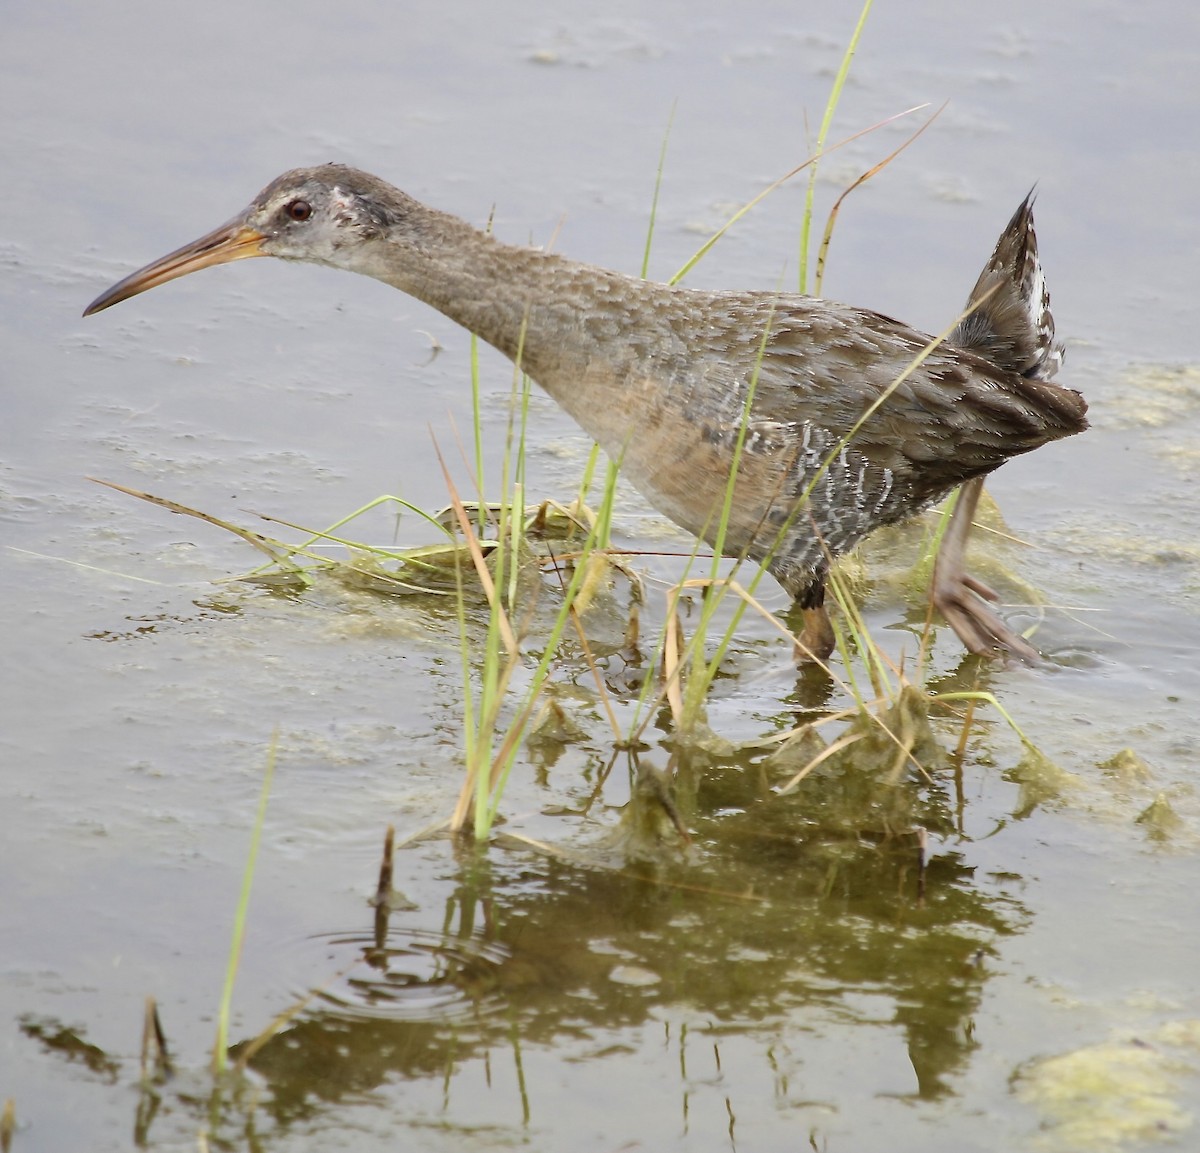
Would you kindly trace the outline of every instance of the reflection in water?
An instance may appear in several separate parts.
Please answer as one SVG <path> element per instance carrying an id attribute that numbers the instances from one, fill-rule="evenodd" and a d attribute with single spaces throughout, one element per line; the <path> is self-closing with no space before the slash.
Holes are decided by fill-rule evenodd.
<path id="1" fill-rule="evenodd" d="M 750 758 L 713 761 L 676 754 L 671 815 L 663 810 L 661 786 L 634 788 L 617 824 L 569 861 L 556 853 L 448 842 L 445 904 L 440 926 L 417 925 L 417 910 L 364 912 L 363 929 L 308 938 L 332 977 L 302 998 L 303 1008 L 264 1044 L 246 1042 L 236 1048 L 268 1090 L 256 1101 L 217 1083 L 198 1095 L 182 1076 L 144 1084 L 138 1132 L 182 1114 L 217 1128 L 253 1123 L 258 1133 L 313 1123 L 329 1109 L 398 1081 L 440 1089 L 439 1127 L 455 1126 L 451 1104 L 487 1085 L 501 1066 L 517 1081 L 505 1115 L 537 1126 L 538 1106 L 555 1095 L 529 1071 L 527 1054 L 552 1052 L 592 1063 L 624 1059 L 655 1037 L 652 1058 L 679 1088 L 683 1118 L 701 1093 L 726 1093 L 725 1077 L 765 1076 L 781 1108 L 836 1108 L 836 1101 L 809 1100 L 807 1080 L 824 1033 L 845 1028 L 902 1037 L 907 1058 L 885 1080 L 921 1100 L 948 1096 L 974 1049 L 973 1022 L 996 938 L 1020 929 L 1025 913 L 1004 894 L 980 886 L 958 852 L 923 850 L 957 838 L 960 799 L 940 775 L 923 786 L 869 768 L 881 758 L 830 757 L 795 793 L 780 797 L 771 769 Z M 762 1069 L 730 1071 L 731 1043 L 744 1066 L 746 1038 Z M 63 1033 L 40 1022 L 26 1029 L 50 1048 Z M 690 844 L 677 835 L 676 817 L 692 831 Z M 173 1093 L 181 1109 L 158 1108 Z"/>
<path id="2" fill-rule="evenodd" d="M 729 1024 L 758 1039 L 764 1065 L 773 1064 L 795 1034 L 850 1023 L 902 1032 L 911 1066 L 894 1077 L 924 1099 L 945 1096 L 976 1046 L 972 1024 L 995 938 L 1019 929 L 1024 913 L 1005 897 L 981 891 L 958 852 L 939 852 L 924 862 L 920 830 L 953 837 L 956 801 L 936 784 L 923 790 L 864 777 L 862 765 L 828 763 L 796 797 L 776 798 L 762 770 L 749 764 L 701 765 L 678 759 L 676 796 L 694 833 L 695 845 L 684 847 L 663 818 L 638 810 L 656 803 L 652 792 L 636 791 L 622 818 L 622 829 L 634 828 L 641 849 L 615 868 L 613 836 L 598 841 L 592 863 L 521 851 L 484 856 L 472 847 L 460 851 L 440 933 L 391 924 L 381 949 L 370 930 L 324 939 L 338 951 L 361 949 L 361 962 L 251 1059 L 272 1090 L 264 1105 L 283 1126 L 310 1113 L 316 1100 L 333 1102 L 398 1078 L 442 1081 L 448 1096 L 465 1067 L 503 1054 L 520 1069 L 523 1048 L 598 1044 L 612 1054 L 679 1019 L 670 1050 L 707 1032 L 713 1046 Z M 647 827 L 662 833 L 656 858 L 645 851 Z"/>
<path id="3" fill-rule="evenodd" d="M 562 1101 L 562 1086 L 532 1054 L 590 1066 L 637 1056 L 666 1087 L 677 1086 L 682 1118 L 705 1093 L 728 1098 L 729 1085 L 770 1084 L 779 1110 L 837 1110 L 841 1100 L 815 1072 L 835 1033 L 869 1046 L 877 1068 L 870 1083 L 922 1102 L 948 1098 L 977 1046 L 973 1022 L 997 939 L 1024 928 L 1026 911 L 993 881 L 981 885 L 955 844 L 966 840 L 962 775 L 931 732 L 923 702 L 906 689 L 888 713 L 890 731 L 904 736 L 900 747 L 876 725 L 850 721 L 854 742 L 824 760 L 789 792 L 797 767 L 784 748 L 701 754 L 676 748 L 666 769 L 628 755 L 628 800 L 614 817 L 604 793 L 621 758 L 613 757 L 571 818 L 580 823 L 570 849 L 552 849 L 502 833 L 483 849 L 465 841 L 423 842 L 422 853 L 438 853 L 441 875 L 419 908 L 398 897 L 385 870 L 374 909 L 363 908 L 361 928 L 308 936 L 297 945 L 323 979 L 294 994 L 273 1035 L 242 1042 L 232 1052 L 266 1088 L 258 1097 L 207 1079 L 201 1091 L 164 1071 L 143 1086 L 134 1129 L 147 1141 L 150 1129 L 181 1123 L 278 1128 L 337 1122 L 337 1110 L 387 1086 L 405 1085 L 425 1102 L 410 1124 L 465 1125 L 482 1086 L 512 1124 L 537 1126 L 548 1101 Z M 944 696 L 974 686 L 979 666 L 968 663 L 934 687 Z M 54 1041 L 69 1034 L 43 1023 L 26 1030 L 53 1051 L 82 1052 Z M 442 916 L 430 918 L 428 896 L 440 886 Z M 812 757 L 803 740 L 793 752 L 802 765 Z M 499 1070 L 516 1083 L 504 1099 Z M 822 706 L 794 701 L 810 717 Z M 915 773 L 907 749 L 925 769 Z"/>
<path id="4" fill-rule="evenodd" d="M 85 1040 L 82 1029 L 69 1027 L 54 1019 L 27 1016 L 20 1021 L 21 1033 L 38 1041 L 46 1051 L 55 1053 L 72 1063 L 79 1063 L 92 1074 L 113 1084 L 119 1079 L 120 1063 L 98 1047 Z"/>
<path id="5" fill-rule="evenodd" d="M 267 1089 L 252 1101 L 211 1080 L 199 1094 L 178 1075 L 144 1082 L 135 1128 L 144 1138 L 169 1117 L 209 1118 L 210 1125 L 296 1126 L 337 1120 L 335 1109 L 396 1083 L 408 1086 L 426 1103 L 416 1124 L 465 1125 L 463 1103 L 516 1074 L 503 1115 L 528 1127 L 563 1090 L 529 1054 L 589 1065 L 639 1057 L 667 1087 L 677 1086 L 684 1118 L 699 1096 L 753 1081 L 772 1085 L 777 1108 L 836 1110 L 840 1100 L 814 1072 L 835 1033 L 865 1038 L 884 1067 L 870 1082 L 923 1102 L 949 1097 L 977 1046 L 973 1023 L 997 938 L 1023 928 L 1026 912 L 993 882 L 981 886 L 955 844 L 965 840 L 962 777 L 930 728 L 923 697 L 906 689 L 887 714 L 891 738 L 878 725 L 850 721 L 854 742 L 826 758 L 792 791 L 785 787 L 813 752 L 806 744 L 705 755 L 676 748 L 667 767 L 628 755 L 628 800 L 614 817 L 604 798 L 620 759 L 614 756 L 570 818 L 580 823 L 570 849 L 552 849 L 500 834 L 486 847 L 451 839 L 421 849 L 439 854 L 440 879 L 419 908 L 397 897 L 385 869 L 375 909 L 363 908 L 361 928 L 306 936 L 297 946 L 323 978 L 294 996 L 272 1036 L 244 1041 L 233 1052 Z M 934 687 L 942 696 L 974 686 L 978 665 L 968 662 Z M 810 680 L 792 705 L 812 718 L 823 705 L 798 698 L 821 687 Z M 424 911 L 441 885 L 441 917 Z M 49 1048 L 56 1031 L 40 1025 L 35 1035 Z M 442 1103 L 430 1118 L 430 1093 Z M 161 1107 L 175 1095 L 180 1109 Z"/>

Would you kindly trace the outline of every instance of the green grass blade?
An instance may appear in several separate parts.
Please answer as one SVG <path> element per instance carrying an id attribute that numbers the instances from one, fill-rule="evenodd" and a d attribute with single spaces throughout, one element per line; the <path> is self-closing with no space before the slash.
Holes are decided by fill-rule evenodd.
<path id="1" fill-rule="evenodd" d="M 874 0 L 865 0 L 856 26 L 844 53 L 826 105 L 816 144 L 814 161 L 810 169 L 801 229 L 799 253 L 799 292 L 806 293 L 807 287 L 810 236 L 817 171 L 816 158 L 823 153 L 826 139 L 854 56 Z"/>
<path id="2" fill-rule="evenodd" d="M 825 156 L 841 148 L 857 139 L 913 113 L 928 107 L 926 102 L 896 114 L 852 134 L 823 150 L 815 153 L 774 182 L 740 208 L 710 237 L 698 249 L 667 283 L 677 285 L 733 225 L 773 192 Z"/>
<path id="3" fill-rule="evenodd" d="M 654 231 L 669 139 L 678 103 L 678 98 L 672 104 L 661 146 L 653 193 L 640 276 L 643 280 L 647 278 Z"/>
<path id="4" fill-rule="evenodd" d="M 235 915 L 229 956 L 223 990 L 217 1017 L 217 1031 L 214 1044 L 212 1065 L 214 1075 L 219 1076 L 225 1072 L 228 1062 L 228 1043 L 231 1003 L 244 940 L 253 879 L 277 757 L 279 734 L 277 727 L 271 739 L 249 851 L 243 873 L 241 889 Z"/>

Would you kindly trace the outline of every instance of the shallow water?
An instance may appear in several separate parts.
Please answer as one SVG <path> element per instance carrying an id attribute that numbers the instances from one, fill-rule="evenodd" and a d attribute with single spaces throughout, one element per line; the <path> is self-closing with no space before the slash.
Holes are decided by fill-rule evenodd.
<path id="1" fill-rule="evenodd" d="M 6 367 L 0 438 L 0 602 L 3 606 L 0 1096 L 16 1102 L 15 1150 L 191 1147 L 207 1125 L 213 1146 L 491 1148 L 1143 1149 L 1180 1139 L 1200 1109 L 1197 982 L 1200 516 L 1192 489 L 1200 440 L 1200 374 L 1195 336 L 1200 15 L 1183 3 L 1008 5 L 998 14 L 931 0 L 873 12 L 834 129 L 845 134 L 924 101 L 950 104 L 929 132 L 843 207 L 824 291 L 937 331 L 953 318 L 1011 208 L 1038 181 L 1038 228 L 1071 383 L 1089 396 L 1093 431 L 1009 465 L 990 486 L 1011 531 L 1034 548 L 985 543 L 981 552 L 1055 604 L 1037 635 L 1054 660 L 1046 669 L 982 669 L 939 633 L 932 685 L 991 689 L 1050 763 L 1031 758 L 993 710 L 981 709 L 963 765 L 898 782 L 838 764 L 782 799 L 772 791 L 789 774 L 750 754 L 670 759 L 663 722 L 650 727 L 641 767 L 670 771 L 692 845 L 659 852 L 661 811 L 609 736 L 586 674 L 559 691 L 579 736 L 530 748 L 508 784 L 501 835 L 483 855 L 420 832 L 448 816 L 461 783 L 462 693 L 456 622 L 427 599 L 383 598 L 322 583 L 300 597 L 216 582 L 259 561 L 241 541 L 87 482 L 94 475 L 253 525 L 254 512 L 321 527 L 385 491 L 433 508 L 446 502 L 436 455 L 470 427 L 467 338 L 422 305 L 361 279 L 262 260 L 189 278 L 83 322 L 79 311 L 111 281 L 226 218 L 279 170 L 332 159 L 368 167 L 435 205 L 580 258 L 637 271 L 664 125 L 675 110 L 650 272 L 668 277 L 731 211 L 802 159 L 857 10 L 847 5 L 556 6 L 502 3 L 468 13 L 273 4 L 178 11 L 54 3 L 8 14 L 0 51 L 7 209 L 0 221 Z M 730 741 L 762 740 L 838 696 L 792 668 L 786 643 L 749 621 L 714 691 L 709 720 Z M 244 1043 L 311 990 L 314 998 L 253 1061 L 249 1082 L 217 1088 L 206 1070 L 234 908 L 269 743 L 278 729 L 278 759 L 235 1000 L 234 1040 Z M 765 287 L 795 282 L 799 183 L 745 219 L 690 276 L 695 285 Z M 542 398 L 532 408 L 531 491 L 556 496 L 574 485 L 588 445 Z M 914 602 L 901 591 L 902 545 L 872 548 L 869 620 L 888 647 L 913 653 Z M 177 1074 L 138 1095 L 142 1001 L 157 996 Z M 909 120 L 829 157 L 818 205 L 903 140 Z M 398 828 L 397 884 L 406 898 L 374 947 L 373 874 L 386 823 Z M 621 505 L 620 533 L 639 549 L 680 549 L 682 540 L 632 497 Z M 485 351 L 481 362 L 497 463 L 511 368 Z M 953 749 L 958 722 L 934 719 L 938 738 Z M 406 518 L 399 541 L 423 544 L 428 533 Z M 667 563 L 645 559 L 654 599 Z M 367 531 L 390 541 L 395 526 L 382 514 Z"/>

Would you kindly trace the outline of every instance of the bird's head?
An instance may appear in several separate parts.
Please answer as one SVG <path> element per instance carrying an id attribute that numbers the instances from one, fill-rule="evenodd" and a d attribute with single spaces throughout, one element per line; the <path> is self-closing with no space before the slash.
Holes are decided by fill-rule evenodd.
<path id="1" fill-rule="evenodd" d="M 199 269 L 250 257 L 269 256 L 347 267 L 353 265 L 353 254 L 362 252 L 364 242 L 401 223 L 405 198 L 373 176 L 339 164 L 290 171 L 272 181 L 243 212 L 213 231 L 155 261 L 109 288 L 86 308 L 85 317 L 145 291 Z"/>

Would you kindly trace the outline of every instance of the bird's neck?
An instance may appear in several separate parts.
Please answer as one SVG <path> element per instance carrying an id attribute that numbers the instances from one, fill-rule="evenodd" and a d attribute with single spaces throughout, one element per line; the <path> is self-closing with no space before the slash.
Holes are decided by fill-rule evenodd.
<path id="1" fill-rule="evenodd" d="M 529 248 L 506 245 L 457 218 L 412 202 L 403 231 L 381 234 L 361 254 L 354 270 L 373 276 L 429 304 L 518 363 L 572 413 L 577 405 L 561 393 L 579 383 L 587 366 L 611 353 L 588 320 L 610 281 L 618 296 L 629 278 Z"/>
<path id="2" fill-rule="evenodd" d="M 670 387 L 671 380 L 686 376 L 690 355 L 673 319 L 678 311 L 675 290 L 531 249 L 504 245 L 458 219 L 412 202 L 405 215 L 406 226 L 384 231 L 357 250 L 353 270 L 373 276 L 429 304 L 512 359 L 552 397 L 614 459 L 620 459 L 631 482 L 652 491 L 662 487 L 656 478 L 670 459 L 661 438 L 673 428 L 704 427 L 704 411 L 692 411 L 691 389 Z M 690 440 L 679 435 L 671 451 L 687 455 Z M 674 518 L 688 525 L 683 503 Z M 676 507 L 665 495 L 660 504 Z"/>

